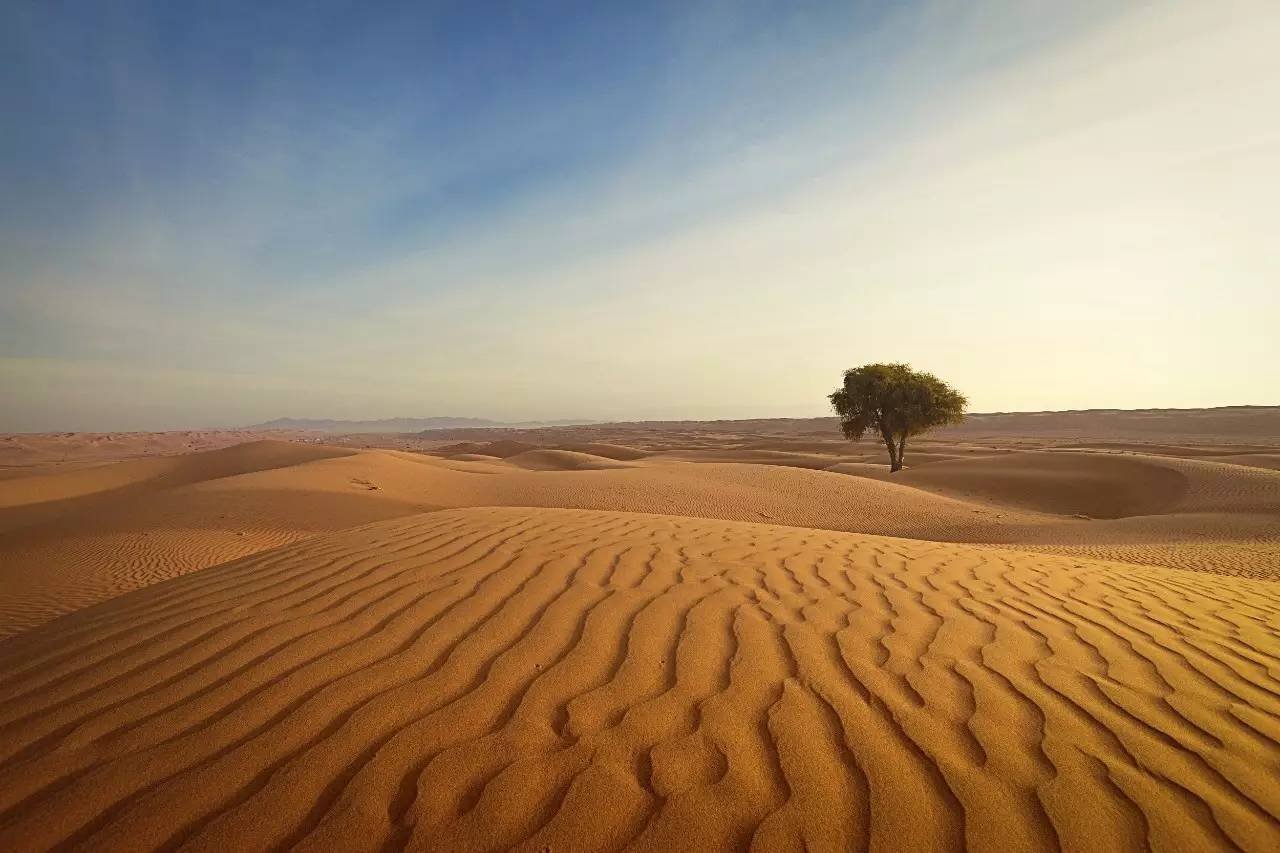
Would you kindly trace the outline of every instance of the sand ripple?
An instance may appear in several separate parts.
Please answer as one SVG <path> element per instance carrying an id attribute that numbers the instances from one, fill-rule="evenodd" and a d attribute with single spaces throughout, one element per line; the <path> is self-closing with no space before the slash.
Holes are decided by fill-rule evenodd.
<path id="1" fill-rule="evenodd" d="M 0 642 L 0 849 L 423 849 L 971 850 L 1279 849 L 1280 840 L 1280 615 L 1275 583 L 989 548 L 705 519 L 580 510 L 483 508 L 421 514 L 319 537 L 138 590 Z"/>

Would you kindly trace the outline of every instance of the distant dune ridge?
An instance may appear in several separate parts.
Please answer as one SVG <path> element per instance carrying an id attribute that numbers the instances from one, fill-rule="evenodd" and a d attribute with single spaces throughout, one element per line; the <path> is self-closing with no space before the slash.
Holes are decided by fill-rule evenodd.
<path id="1" fill-rule="evenodd" d="M 0 479 L 28 474 L 33 467 L 64 463 L 101 464 L 105 462 L 143 457 L 190 453 L 237 445 L 266 437 L 262 432 L 235 430 L 177 430 L 156 433 L 122 432 L 94 433 L 77 432 L 0 434 Z M 303 438 L 305 434 L 273 431 L 269 435 L 274 438 Z"/>
<path id="2" fill-rule="evenodd" d="M 1280 438 L 1203 441 L 1002 437 L 919 441 L 906 469 L 890 476 L 881 449 L 816 435 L 743 430 L 589 427 L 497 432 L 497 441 L 386 436 L 386 448 L 367 447 L 370 437 L 292 433 L 187 434 L 156 438 L 128 434 L 11 442 L 13 465 L 0 480 L 0 849 L 633 850 L 1278 850 L 1280 840 Z"/>
<path id="3" fill-rule="evenodd" d="M 1280 437 L 1280 406 L 1235 406 L 1203 409 L 1089 410 L 1000 413 L 969 413 L 962 424 L 937 428 L 930 432 L 931 437 L 956 440 L 976 437 L 1079 438 L 1122 438 L 1153 441 L 1163 438 L 1237 439 L 1258 438 L 1273 441 Z M 556 430 L 562 441 L 581 435 L 696 431 L 702 433 L 740 433 L 839 436 L 838 418 L 832 417 L 734 420 L 606 422 L 581 425 L 579 429 Z M 431 430 L 432 436 L 476 440 L 500 437 L 481 428 L 456 427 Z M 506 429 L 508 437 L 520 438 Z M 526 440 L 538 438 L 537 434 L 528 436 Z"/>
<path id="4" fill-rule="evenodd" d="M 395 418 L 373 420 L 346 420 L 293 418 L 285 417 L 242 428 L 246 430 L 302 430 L 347 433 L 405 433 L 429 430 L 461 428 L 529 428 L 589 423 L 583 419 L 561 419 L 546 421 L 503 422 L 481 418 L 459 417 Z"/>

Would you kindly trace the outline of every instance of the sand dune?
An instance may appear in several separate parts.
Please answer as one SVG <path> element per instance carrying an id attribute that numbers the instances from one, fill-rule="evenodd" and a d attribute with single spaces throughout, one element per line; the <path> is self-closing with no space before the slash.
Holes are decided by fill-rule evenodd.
<path id="1" fill-rule="evenodd" d="M 1226 461 L 1261 452 L 1155 453 L 937 447 L 894 476 L 869 448 L 721 447 L 640 450 L 600 443 L 539 447 L 512 441 L 418 453 L 267 441 L 218 450 L 0 479 L 0 634 L 0 754 L 0 849 L 601 850 L 1278 849 L 1280 829 L 1280 472 Z"/>
<path id="2" fill-rule="evenodd" d="M 620 469 L 632 467 L 631 463 L 584 452 L 559 449 L 538 449 L 523 452 L 506 458 L 506 463 L 530 470 L 567 471 Z"/>
<path id="3" fill-rule="evenodd" d="M 211 430 L 185 430 L 164 432 L 0 434 L 0 479 L 32 473 L 47 473 L 50 468 L 73 468 L 131 459 L 194 453 L 239 445 L 258 440 L 306 440 L 308 435 L 297 431 Z"/>
<path id="4" fill-rule="evenodd" d="M 775 465 L 816 470 L 824 470 L 842 461 L 859 461 L 873 458 L 873 454 L 835 457 L 829 454 L 808 453 L 784 450 L 703 448 L 699 449 L 664 451 L 649 457 L 656 461 L 678 461 L 708 463 L 728 463 L 762 465 Z"/>
<path id="5" fill-rule="evenodd" d="M 308 464 L 358 455 L 355 451 L 276 441 L 263 441 L 204 453 L 133 461 L 0 483 L 0 635 L 35 625 L 58 615 L 144 585 L 320 533 L 434 508 L 429 504 L 364 488 L 360 474 L 351 474 L 328 489 L 309 486 Z M 359 469 L 363 475 L 377 468 L 366 459 Z"/>
<path id="6" fill-rule="evenodd" d="M 471 509 L 417 515 L 311 540 L 124 595 L 0 643 L 0 848 L 397 850 L 402 849 L 960 849 L 984 850 L 1275 849 L 1280 843 L 1280 612 L 1273 584 L 1070 558 L 783 527 L 662 516 L 542 509 Z"/>
<path id="7" fill-rule="evenodd" d="M 1280 470 L 1280 453 L 1245 453 L 1207 457 L 1212 460 L 1231 464 L 1262 468 L 1270 470 Z"/>
<path id="8" fill-rule="evenodd" d="M 589 442 L 561 445 L 559 449 L 569 450 L 621 461 L 633 461 L 649 455 L 647 452 L 623 445 L 599 442 Z"/>
<path id="9" fill-rule="evenodd" d="M 259 440 L 212 451 L 128 461 L 36 476 L 0 481 L 0 509 L 27 508 L 28 513 L 6 513 L 10 524 L 48 510 L 48 505 L 79 498 L 117 499 L 127 494 L 160 488 L 169 488 L 256 471 L 291 466 L 315 460 L 350 455 L 354 450 L 273 440 Z M 61 511 L 65 507 L 55 506 L 52 511 Z"/>
<path id="10" fill-rule="evenodd" d="M 521 467 L 537 467 L 539 459 L 547 460 L 546 470 L 575 470 L 571 463 L 566 469 L 563 463 L 552 462 L 559 454 L 564 461 L 574 458 L 563 454 L 594 457 L 616 461 L 630 461 L 646 456 L 646 452 L 623 446 L 597 442 L 577 443 L 551 447 L 541 447 L 523 442 L 499 440 L 485 443 L 464 442 L 446 445 L 435 449 L 435 454 L 448 458 L 469 457 L 487 457 L 509 459 L 519 465 L 521 459 L 533 463 Z"/>
<path id="11" fill-rule="evenodd" d="M 538 449 L 538 445 L 515 441 L 498 440 L 493 442 L 477 443 L 464 442 L 439 448 L 440 452 L 446 454 L 463 454 L 488 456 L 498 458 L 505 458 Z"/>
<path id="12" fill-rule="evenodd" d="M 497 461 L 497 457 L 479 453 L 459 452 L 461 453 L 450 453 L 442 457 L 452 461 L 467 462 L 484 462 L 491 463 Z"/>
<path id="13" fill-rule="evenodd" d="M 142 460 L 0 483 L 0 635 L 12 633 L 125 591 L 315 535 L 443 507 L 530 506 L 628 511 L 771 523 L 938 541 L 988 543 L 1261 578 L 1280 578 L 1280 473 L 1196 459 L 1081 453 L 1018 453 L 920 465 L 890 478 L 884 465 L 840 462 L 823 471 L 783 464 L 675 460 L 663 455 L 626 462 L 576 451 L 527 449 L 503 459 L 487 455 L 430 456 L 386 450 L 354 450 L 281 442 L 260 442 L 213 452 Z"/>
<path id="14" fill-rule="evenodd" d="M 528 450 L 504 460 L 489 456 L 447 459 L 388 451 L 355 451 L 263 441 L 234 454 L 227 451 L 131 462 L 9 483 L 14 506 L 0 508 L 0 618 L 0 633 L 11 633 L 134 588 L 313 535 L 439 507 L 491 505 L 563 506 L 647 511 L 831 526 L 872 515 L 892 487 L 833 478 L 814 486 L 812 473 L 750 466 L 677 465 L 627 470 L 628 463 L 564 451 Z M 948 511 L 935 511 L 933 525 L 958 535 L 976 523 L 967 508 L 953 502 Z M 898 495 L 879 527 L 908 528 L 913 511 L 909 495 Z M 798 504 L 790 495 L 807 489 L 810 499 Z"/>
<path id="15" fill-rule="evenodd" d="M 1160 513 L 1175 508 L 1188 489 L 1188 479 L 1168 464 L 1102 454 L 1038 452 L 945 461 L 911 468 L 898 473 L 892 481 L 957 496 L 1036 511 L 1101 518 L 1113 518 Z"/>
<path id="16" fill-rule="evenodd" d="M 834 473 L 850 474 L 888 481 L 891 475 L 888 462 L 858 461 L 856 462 L 841 462 L 830 465 L 821 470 Z"/>

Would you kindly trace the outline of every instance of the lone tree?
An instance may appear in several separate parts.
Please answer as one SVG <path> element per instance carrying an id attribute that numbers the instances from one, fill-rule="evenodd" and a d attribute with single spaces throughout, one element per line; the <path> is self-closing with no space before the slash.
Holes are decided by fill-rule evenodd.
<path id="1" fill-rule="evenodd" d="M 869 429 L 879 433 L 889 451 L 891 472 L 901 470 L 907 438 L 937 426 L 962 422 L 967 401 L 966 397 L 932 374 L 915 371 L 908 364 L 891 363 L 866 365 L 845 371 L 843 386 L 828 397 L 841 419 L 842 431 L 846 438 L 857 442 Z"/>

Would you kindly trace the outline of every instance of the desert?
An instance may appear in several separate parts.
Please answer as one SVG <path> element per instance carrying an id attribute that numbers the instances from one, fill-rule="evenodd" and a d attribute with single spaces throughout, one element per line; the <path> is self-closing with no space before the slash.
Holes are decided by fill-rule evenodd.
<path id="1" fill-rule="evenodd" d="M 546 427 L 509 439 L 455 432 L 381 435 L 332 433 L 231 433 L 226 446 L 187 451 L 185 437 L 58 438 L 63 457 L 52 462 L 33 436 L 0 480 L 0 746 L 0 836 L 6 849 L 992 849 L 1273 849 L 1280 836 L 1280 444 L 1229 435 L 1188 440 L 941 435 L 920 443 L 902 471 L 890 476 L 882 450 L 823 434 L 826 422 Z"/>
<path id="2" fill-rule="evenodd" d="M 1280 833 L 1280 1 L 1256 0 L 526 2 L 10 0 L 0 13 L 0 853 L 1025 853 L 1278 853 Z"/>

